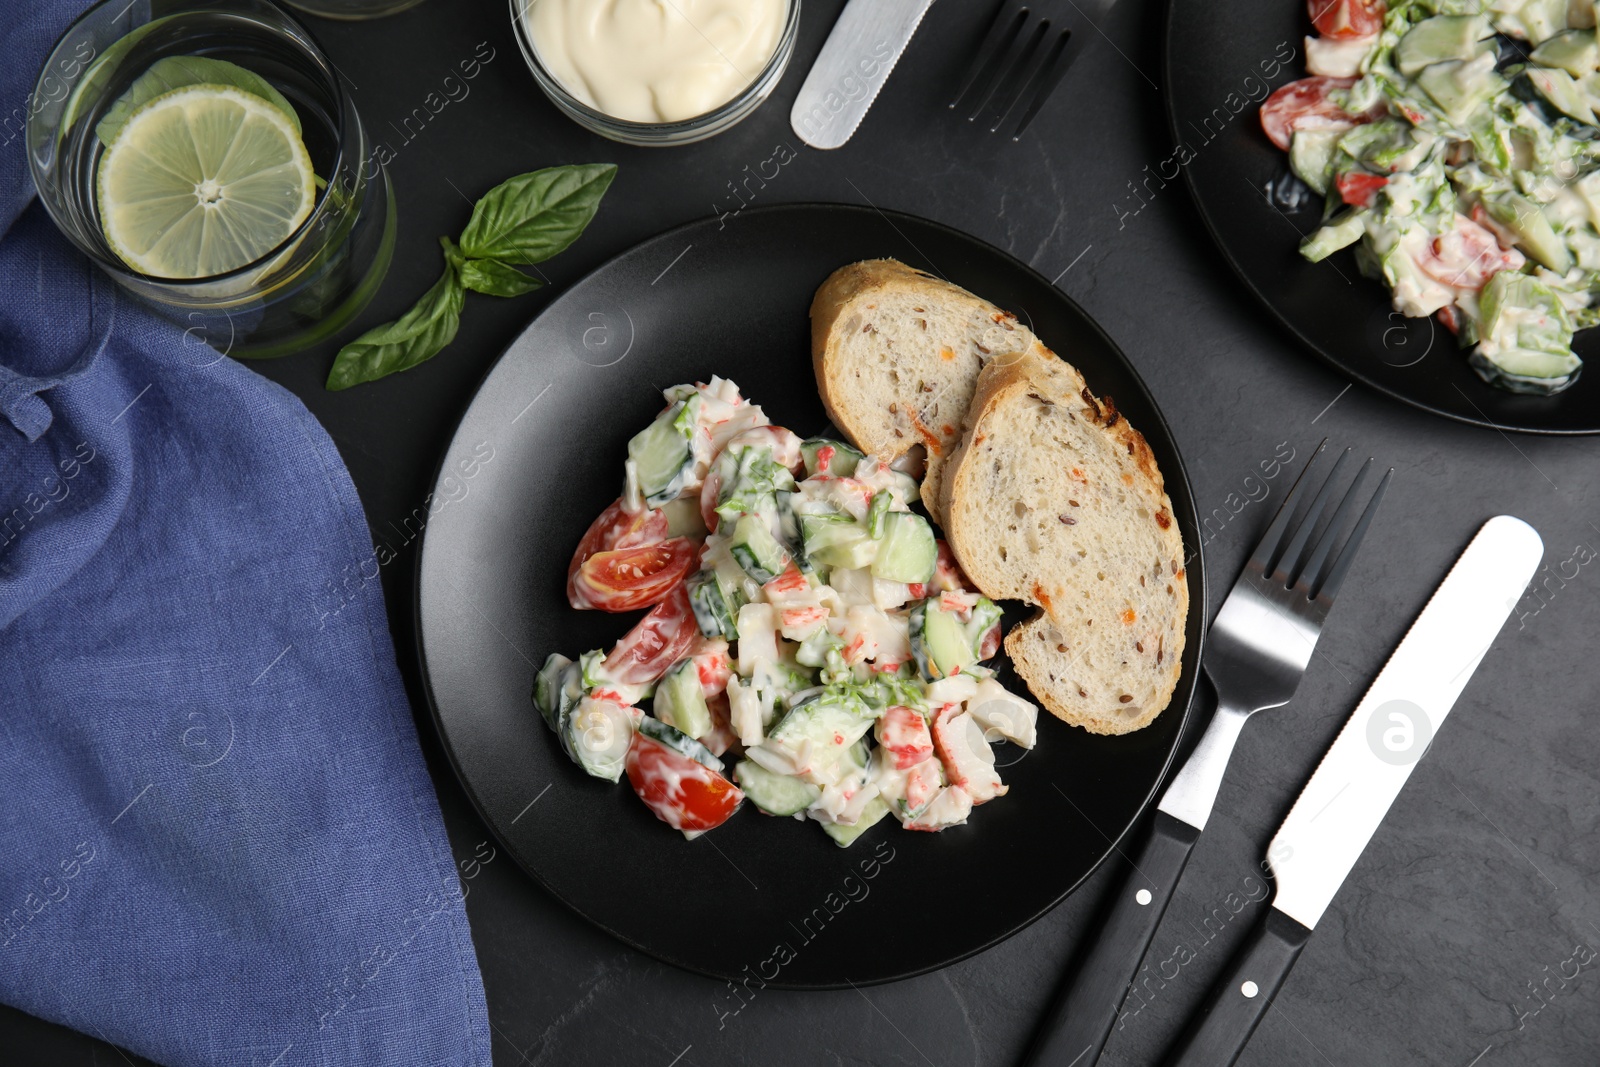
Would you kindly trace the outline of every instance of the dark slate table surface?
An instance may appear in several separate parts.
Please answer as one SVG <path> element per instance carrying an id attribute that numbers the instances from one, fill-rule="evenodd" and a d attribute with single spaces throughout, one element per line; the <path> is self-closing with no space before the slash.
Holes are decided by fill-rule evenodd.
<path id="1" fill-rule="evenodd" d="M 1304 780 L 1449 564 L 1484 519 L 1506 511 L 1530 521 L 1546 540 L 1546 600 L 1525 602 L 1498 640 L 1332 907 L 1240 1062 L 1247 1065 L 1586 1065 L 1600 1061 L 1600 796 L 1595 718 L 1600 700 L 1600 564 L 1577 564 L 1600 550 L 1599 438 L 1542 439 L 1453 424 L 1352 386 L 1297 347 L 1240 286 L 1210 243 L 1179 183 L 1133 200 L 1146 168 L 1169 155 L 1159 71 L 1162 0 L 1122 0 L 1025 140 L 1015 144 L 959 124 L 943 106 L 991 10 L 978 0 L 936 3 L 860 132 L 840 151 L 806 149 L 788 127 L 788 109 L 841 4 L 806 0 L 796 58 L 770 102 L 739 127 L 701 146 L 654 151 L 613 145 L 568 122 L 541 96 L 516 47 L 504 2 L 436 0 L 371 24 L 309 23 L 351 82 L 367 127 L 391 145 L 401 227 L 395 265 L 372 307 L 339 341 L 402 311 L 438 273 L 437 235 L 463 226 L 473 197 L 510 174 L 563 162 L 616 161 L 622 170 L 597 220 L 580 243 L 544 268 L 554 285 L 519 301 L 472 298 L 455 345 L 421 369 L 337 395 L 321 389 L 335 344 L 257 368 L 299 394 L 335 438 L 377 530 L 390 530 L 423 504 L 440 451 L 481 376 L 549 297 L 613 254 L 664 228 L 736 207 L 729 185 L 785 144 L 798 153 L 756 200 L 869 202 L 922 215 L 972 232 L 1034 265 L 1095 317 L 1137 365 L 1173 426 L 1203 511 L 1237 509 L 1260 462 L 1290 449 L 1303 458 L 1324 435 L 1396 467 L 1394 486 L 1291 709 L 1262 716 L 1243 735 L 1211 820 L 1147 959 L 1146 1001 L 1127 1011 L 1102 1060 L 1111 1067 L 1154 1063 L 1262 908 L 1262 850 Z M 933 975 L 859 991 L 761 994 L 731 1016 L 724 986 L 646 958 L 584 923 L 500 856 L 475 871 L 467 903 L 486 986 L 496 1064 L 761 1065 L 1001 1065 L 1014 1063 L 1095 904 L 1123 873 L 1113 862 L 1046 918 L 996 948 Z M 397 647 L 456 854 L 467 861 L 489 836 L 451 773 L 423 704 L 413 648 L 413 544 L 382 572 Z M 119 1050 L 6 1009 L 0 1012 L 0 1062 L 61 1065 L 129 1063 Z M 1214 612 L 1286 482 L 1211 529 L 1208 556 Z M 490 56 L 469 88 L 407 141 L 399 122 L 474 53 Z"/>

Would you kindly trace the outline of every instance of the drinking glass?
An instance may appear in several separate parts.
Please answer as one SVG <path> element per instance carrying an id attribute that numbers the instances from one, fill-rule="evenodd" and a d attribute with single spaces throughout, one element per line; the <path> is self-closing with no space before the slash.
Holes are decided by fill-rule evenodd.
<path id="1" fill-rule="evenodd" d="M 67 29 L 44 64 L 30 105 L 26 136 L 32 174 L 43 205 L 66 237 L 120 285 L 222 353 L 263 359 L 300 350 L 333 334 L 362 310 L 380 285 L 393 253 L 396 213 L 391 189 L 337 69 L 301 25 L 269 0 L 103 0 Z M 160 59 L 183 54 L 229 61 L 262 76 L 290 101 L 301 120 L 303 140 L 318 180 L 318 197 L 308 217 L 285 241 L 252 263 L 221 275 L 189 280 L 152 277 L 130 267 L 113 252 L 103 232 L 96 195 L 96 171 L 103 150 L 95 125 L 138 77 Z"/>

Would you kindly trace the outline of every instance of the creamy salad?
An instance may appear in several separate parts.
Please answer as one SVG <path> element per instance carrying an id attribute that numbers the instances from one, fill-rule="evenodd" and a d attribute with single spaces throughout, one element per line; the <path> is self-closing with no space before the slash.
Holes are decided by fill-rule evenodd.
<path id="1" fill-rule="evenodd" d="M 1600 67 L 1593 3 L 1563 0 L 1309 0 L 1316 35 L 1305 42 L 1310 77 L 1279 88 L 1261 105 L 1261 123 L 1300 179 L 1328 200 L 1324 224 L 1300 246 L 1312 262 L 1352 245 L 1363 270 L 1389 286 L 1395 309 L 1409 316 L 1436 316 L 1470 352 L 1470 363 L 1485 380 L 1516 392 L 1553 393 L 1573 384 L 1582 366 L 1572 348 L 1573 332 L 1600 322 Z"/>
<path id="2" fill-rule="evenodd" d="M 635 792 L 660 819 L 691 838 L 726 821 L 747 797 L 764 814 L 815 821 L 842 847 L 888 815 L 908 829 L 934 831 L 964 823 L 974 807 L 1005 794 L 990 743 L 1004 740 L 1029 749 L 1035 744 L 1036 707 L 1005 689 L 985 664 L 1001 644 L 1001 610 L 971 588 L 926 518 L 910 509 L 918 498 L 915 478 L 837 440 L 800 437 L 771 421 L 728 380 L 713 377 L 708 383 L 667 388 L 665 409 L 629 442 L 621 496 L 588 529 L 569 567 L 568 598 L 574 608 L 621 612 L 651 609 L 613 649 L 586 652 L 575 660 L 552 653 L 537 676 L 533 701 L 573 762 L 592 775 L 615 782 L 625 774 Z"/>

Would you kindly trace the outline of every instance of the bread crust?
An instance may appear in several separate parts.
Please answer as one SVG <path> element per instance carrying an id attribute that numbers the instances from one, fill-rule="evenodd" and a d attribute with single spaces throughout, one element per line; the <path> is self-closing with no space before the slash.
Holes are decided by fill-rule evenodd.
<path id="1" fill-rule="evenodd" d="M 1145 484 L 1142 488 L 1160 504 L 1152 516 L 1163 555 L 1171 564 L 1171 572 L 1160 575 L 1163 586 L 1171 586 L 1170 601 L 1161 631 L 1173 634 L 1170 643 L 1164 638 L 1151 667 L 1154 699 L 1138 704 L 1132 717 L 1115 707 L 1092 708 L 1078 691 L 1068 692 L 1064 671 L 1077 660 L 1061 644 L 1043 639 L 1041 627 L 1065 628 L 1070 620 L 1039 583 L 1050 581 L 1042 574 L 1023 598 L 1041 610 L 1029 621 L 1014 627 L 1004 643 L 1019 674 L 1052 715 L 1096 733 L 1121 734 L 1147 726 L 1169 703 L 1181 672 L 1181 657 L 1189 602 L 1182 542 L 1154 455 L 1142 435 L 1117 411 L 1111 398 L 1095 397 L 1079 372 L 1038 342 L 1027 351 L 991 361 L 980 376 L 961 443 L 944 468 L 940 503 L 946 537 L 966 572 L 987 595 L 1003 599 L 1017 596 L 1016 589 L 997 587 L 980 562 L 985 558 L 968 540 L 968 535 L 996 530 L 1004 519 L 992 512 L 997 502 L 984 500 L 975 460 L 988 421 L 1025 396 L 1041 394 L 1077 401 L 1082 419 L 1110 438 L 1112 448 L 1126 454 Z"/>
<path id="2" fill-rule="evenodd" d="M 867 294 L 897 283 L 908 283 L 912 281 L 938 281 L 933 276 L 892 259 L 876 259 L 849 264 L 834 271 L 815 292 L 809 311 L 813 368 L 821 399 L 830 420 L 859 447 L 860 428 L 852 427 L 841 414 L 842 407 L 836 398 L 841 395 L 844 385 L 841 380 L 842 370 L 829 358 L 840 346 L 840 320 Z M 904 450 L 884 459 L 897 458 L 915 442 L 907 442 Z"/>
<path id="3" fill-rule="evenodd" d="M 910 379 L 926 377 L 930 381 L 954 377 L 969 392 L 984 363 L 994 355 L 1036 343 L 1030 331 L 1019 324 L 1013 314 L 953 284 L 890 258 L 852 263 L 833 272 L 816 291 L 810 309 L 812 362 L 819 393 L 829 418 L 856 447 L 892 462 L 920 445 L 926 457 L 926 473 L 921 485 L 922 501 L 937 522 L 942 468 L 960 441 L 961 416 L 933 418 L 923 407 L 930 397 L 909 385 Z M 925 343 L 896 350 L 893 359 L 906 361 L 907 382 L 899 387 L 863 386 L 861 361 L 845 353 L 846 343 L 863 330 L 875 332 L 874 317 L 895 295 L 954 316 L 967 316 L 962 336 L 930 332 Z M 894 394 L 880 404 L 862 404 L 863 393 L 887 390 Z M 993 345 L 977 344 L 972 332 L 975 323 L 983 324 Z M 962 362 L 940 364 L 937 351 L 947 360 L 955 357 Z M 943 389 L 933 392 L 935 402 L 947 393 Z M 925 425 L 918 416 L 919 410 L 933 425 Z"/>

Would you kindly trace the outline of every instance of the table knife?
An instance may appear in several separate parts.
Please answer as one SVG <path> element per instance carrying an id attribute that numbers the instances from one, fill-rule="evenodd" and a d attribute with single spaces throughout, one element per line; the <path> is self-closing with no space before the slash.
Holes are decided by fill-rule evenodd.
<path id="1" fill-rule="evenodd" d="M 1544 552 L 1540 537 L 1527 523 L 1510 516 L 1497 516 L 1484 525 L 1440 585 L 1334 741 L 1271 842 L 1267 856 L 1276 886 L 1273 902 L 1166 1061 L 1168 1067 L 1228 1067 L 1234 1063 L 1268 1009 L 1316 925 L 1383 820 L 1393 802 L 1534 575 Z"/>
<path id="2" fill-rule="evenodd" d="M 840 148 L 853 135 L 934 0 L 851 0 L 838 18 L 801 89 L 791 112 L 791 126 L 805 143 L 820 149 Z"/>

